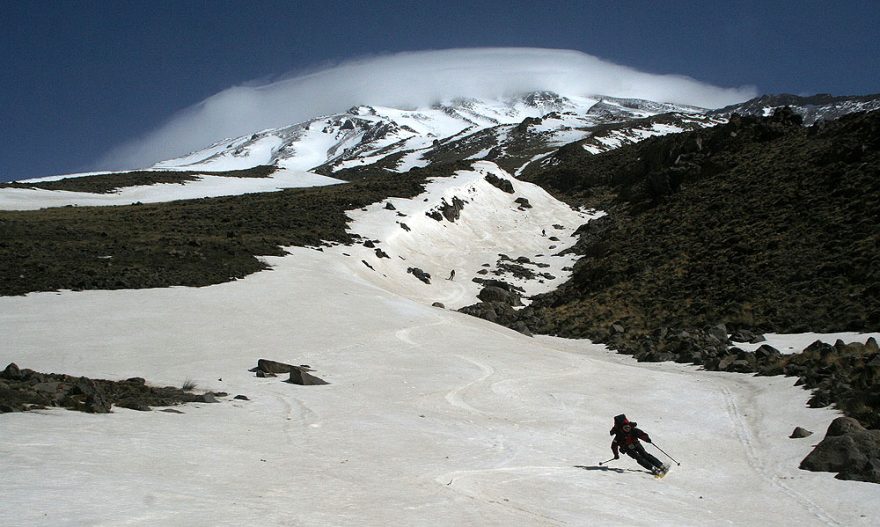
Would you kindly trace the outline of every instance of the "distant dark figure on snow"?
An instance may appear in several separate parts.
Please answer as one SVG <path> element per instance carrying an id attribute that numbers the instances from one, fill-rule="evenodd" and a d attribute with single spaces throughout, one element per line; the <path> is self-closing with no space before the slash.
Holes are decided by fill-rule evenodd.
<path id="1" fill-rule="evenodd" d="M 542 237 L 546 237 L 546 230 L 544 229 L 542 229 Z"/>
<path id="2" fill-rule="evenodd" d="M 447 280 L 453 280 L 455 276 L 455 269 L 451 270 L 449 277 L 448 276 Z"/>
<path id="3" fill-rule="evenodd" d="M 639 465 L 656 475 L 663 475 L 668 469 L 659 460 L 644 449 L 639 440 L 651 443 L 651 440 L 647 433 L 637 428 L 637 423 L 629 421 L 623 413 L 614 417 L 614 425 L 609 434 L 614 436 L 611 447 L 615 459 L 619 459 L 619 450 L 637 461 Z"/>

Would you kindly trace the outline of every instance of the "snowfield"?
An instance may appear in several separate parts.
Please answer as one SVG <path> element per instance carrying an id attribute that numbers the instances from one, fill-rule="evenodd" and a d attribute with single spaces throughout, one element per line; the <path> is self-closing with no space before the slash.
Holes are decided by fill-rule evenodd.
<path id="1" fill-rule="evenodd" d="M 82 192 L 54 191 L 35 188 L 0 188 L 0 210 L 32 210 L 51 207 L 74 206 L 102 206 L 129 205 L 137 202 L 144 203 L 155 203 L 186 199 L 194 199 L 277 191 L 287 188 L 300 188 L 344 183 L 344 181 L 309 172 L 281 169 L 266 177 L 231 177 L 208 175 L 199 175 L 197 180 L 180 183 L 165 183 L 147 186 L 125 187 L 111 193 L 101 194 Z M 50 181 L 60 179 L 60 177 L 50 177 L 26 181 Z M 73 174 L 67 177 L 79 177 L 106 173 Z"/>
<path id="2" fill-rule="evenodd" d="M 487 172 L 510 178 L 491 163 L 476 163 L 473 170 L 430 182 L 425 194 L 410 201 L 391 199 L 395 213 L 382 202 L 352 213 L 351 229 L 390 255 L 383 259 L 367 247 L 290 248 L 288 257 L 266 259 L 273 269 L 229 283 L 200 288 L 35 293 L 22 297 L 0 297 L 0 368 L 13 361 L 23 368 L 109 379 L 143 377 L 153 384 L 179 386 L 191 379 L 202 389 L 229 393 L 220 403 L 175 406 L 183 414 L 115 408 L 111 414 L 93 415 L 57 409 L 0 415 L 0 526 L 223 525 L 383 526 L 810 525 L 872 526 L 880 524 L 880 485 L 835 480 L 833 475 L 796 469 L 839 412 L 805 407 L 810 393 L 793 386 L 795 379 L 702 371 L 692 365 L 639 363 L 592 343 L 545 336 L 533 338 L 451 310 L 429 306 L 436 300 L 455 308 L 475 301 L 474 274 L 498 252 L 545 262 L 560 281 L 571 261 L 553 254 L 573 243 L 572 232 L 591 216 L 567 208 L 536 187 L 513 180 L 517 193 L 507 195 L 485 182 Z M 656 480 L 627 457 L 609 464 L 612 416 L 624 412 L 679 462 L 664 480 Z M 328 385 L 300 386 L 248 372 L 262 358 L 311 366 Z M 423 214 L 455 196 L 467 200 L 457 221 L 437 221 Z M 423 284 L 405 270 L 414 265 L 432 273 L 432 285 Z M 795 425 L 816 432 L 810 439 L 788 439 Z M 558 282 L 522 283 L 530 295 Z M 534 208 L 520 211 L 512 200 L 526 196 Z M 553 252 L 541 231 L 560 237 Z M 662 460 L 670 460 L 650 445 L 645 446 Z M 792 337 L 773 335 L 775 345 Z M 840 335 L 863 342 L 866 335 Z"/>

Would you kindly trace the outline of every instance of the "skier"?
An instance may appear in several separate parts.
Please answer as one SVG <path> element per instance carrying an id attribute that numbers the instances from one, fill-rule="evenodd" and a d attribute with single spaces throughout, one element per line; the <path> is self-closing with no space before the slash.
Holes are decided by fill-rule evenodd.
<path id="1" fill-rule="evenodd" d="M 643 431 L 637 428 L 637 423 L 629 421 L 623 413 L 614 417 L 614 425 L 609 434 L 614 436 L 611 447 L 615 460 L 619 458 L 618 449 L 633 458 L 643 467 L 656 476 L 665 475 L 669 468 L 652 455 L 646 451 L 638 440 L 642 440 L 651 443 L 650 437 Z"/>

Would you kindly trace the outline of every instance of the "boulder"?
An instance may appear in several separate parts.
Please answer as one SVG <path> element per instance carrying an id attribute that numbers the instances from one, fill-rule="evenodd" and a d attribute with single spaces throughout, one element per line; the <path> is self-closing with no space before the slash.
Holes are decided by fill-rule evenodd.
<path id="1" fill-rule="evenodd" d="M 267 374 L 279 374 L 288 373 L 296 367 L 290 364 L 260 358 L 258 361 L 258 366 L 250 371 L 258 371 Z"/>
<path id="2" fill-rule="evenodd" d="M 407 269 L 407 273 L 411 274 L 421 281 L 426 284 L 430 284 L 431 275 L 418 268 L 410 267 Z"/>
<path id="3" fill-rule="evenodd" d="M 290 371 L 289 379 L 286 382 L 293 384 L 304 385 L 323 385 L 328 384 L 326 381 L 308 373 L 303 369 L 295 367 Z"/>
<path id="4" fill-rule="evenodd" d="M 511 292 L 496 286 L 485 286 L 478 294 L 478 298 L 484 302 L 497 302 L 509 305 L 519 305 L 520 303 L 518 296 Z"/>
<path id="5" fill-rule="evenodd" d="M 837 472 L 837 479 L 844 479 L 880 483 L 880 430 L 866 430 L 857 420 L 847 417 L 839 417 L 830 424 L 825 437 L 807 457 L 800 464 L 801 469 L 812 471 Z"/>
<path id="6" fill-rule="evenodd" d="M 527 198 L 521 197 L 519 197 L 514 200 L 519 206 L 519 209 L 522 210 L 532 208 L 532 206 Z"/>
<path id="7" fill-rule="evenodd" d="M 0 375 L 0 377 L 13 380 L 18 380 L 24 377 L 19 367 L 14 363 L 10 363 L 4 370 Z"/>
<path id="8" fill-rule="evenodd" d="M 778 360 L 781 355 L 780 351 L 773 347 L 765 344 L 756 349 L 755 356 L 758 361 L 771 361 Z"/>

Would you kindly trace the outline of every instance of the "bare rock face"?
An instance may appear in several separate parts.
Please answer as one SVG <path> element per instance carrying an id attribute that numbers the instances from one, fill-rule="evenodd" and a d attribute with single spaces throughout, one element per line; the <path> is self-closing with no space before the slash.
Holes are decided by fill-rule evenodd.
<path id="1" fill-rule="evenodd" d="M 816 471 L 837 472 L 837 479 L 853 480 L 880 483 L 880 430 L 866 430 L 857 420 L 847 417 L 839 417 L 831 423 L 824 439 L 801 463 L 800 468 L 805 470 Z"/>

